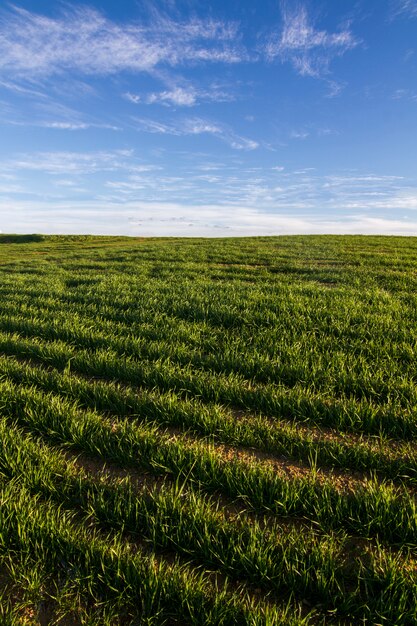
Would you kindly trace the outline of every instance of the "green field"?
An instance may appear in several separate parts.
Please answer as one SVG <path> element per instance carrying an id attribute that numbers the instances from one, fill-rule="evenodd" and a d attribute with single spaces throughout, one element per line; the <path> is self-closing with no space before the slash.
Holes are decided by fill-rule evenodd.
<path id="1" fill-rule="evenodd" d="M 396 237 L 308 236 L 231 239 L 148 239 L 113 237 L 0 236 L 0 624 L 120 625 L 188 625 L 285 626 L 330 624 L 417 625 L 417 367 L 417 239 Z"/>

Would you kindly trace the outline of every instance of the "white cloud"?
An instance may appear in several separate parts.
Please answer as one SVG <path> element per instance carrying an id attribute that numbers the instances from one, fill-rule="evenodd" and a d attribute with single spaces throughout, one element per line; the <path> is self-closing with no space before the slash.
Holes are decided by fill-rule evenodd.
<path id="1" fill-rule="evenodd" d="M 297 131 L 295 130 L 290 133 L 290 137 L 294 139 L 304 140 L 308 138 L 310 134 L 308 131 L 303 131 L 305 130 Z"/>
<path id="2" fill-rule="evenodd" d="M 223 163 L 209 163 L 211 162 L 196 166 L 196 170 L 199 171 L 210 172 L 223 171 L 227 169 L 227 165 Z"/>
<path id="3" fill-rule="evenodd" d="M 229 140 L 226 138 L 229 142 L 232 148 L 239 150 L 254 150 L 259 147 L 259 143 L 253 140 L 237 136 L 235 136 Z"/>
<path id="4" fill-rule="evenodd" d="M 289 61 L 300 75 L 321 78 L 329 72 L 329 64 L 334 57 L 339 56 L 358 45 L 358 42 L 351 32 L 346 29 L 336 33 L 330 33 L 324 30 L 317 30 L 310 21 L 306 7 L 289 8 L 284 4 L 283 9 L 283 27 L 280 37 L 275 36 L 266 47 L 267 58 L 271 60 L 278 57 L 283 61 Z"/>
<path id="5" fill-rule="evenodd" d="M 392 99 L 395 100 L 404 100 L 417 101 L 417 92 L 413 91 L 409 89 L 396 89 L 392 95 Z"/>
<path id="6" fill-rule="evenodd" d="M 151 133 L 164 134 L 178 136 L 208 134 L 215 136 L 224 141 L 231 147 L 238 150 L 253 150 L 258 148 L 259 144 L 254 140 L 242 137 L 236 134 L 224 125 L 197 117 L 192 117 L 169 123 L 161 122 L 146 118 L 134 118 L 139 130 Z"/>
<path id="7" fill-rule="evenodd" d="M 76 130 L 85 129 L 89 128 L 89 124 L 83 123 L 60 122 L 43 122 L 38 125 L 43 127 L 48 128 L 64 130 Z"/>
<path id="8" fill-rule="evenodd" d="M 217 135 L 222 134 L 222 130 L 221 126 L 215 123 L 199 118 L 192 118 L 184 120 L 182 127 L 184 134 L 201 134 L 205 133 Z"/>
<path id="9" fill-rule="evenodd" d="M 71 131 L 80 130 L 85 130 L 91 128 L 98 128 L 116 131 L 121 131 L 120 127 L 115 126 L 108 124 L 100 124 L 77 121 L 56 121 L 58 120 L 20 121 L 6 117 L 2 122 L 15 126 L 28 126 L 60 130 L 67 130 Z"/>
<path id="10" fill-rule="evenodd" d="M 375 183 L 379 185 L 382 183 L 404 180 L 404 177 L 395 175 L 382 175 L 380 176 L 372 174 L 364 174 L 362 175 L 353 174 L 349 175 L 337 175 L 327 176 L 326 179 L 337 185 L 341 184 L 345 184 L 351 186 L 357 183 Z"/>
<path id="11" fill-rule="evenodd" d="M 134 117 L 133 119 L 137 126 L 137 130 L 158 134 L 179 135 L 184 134 L 178 129 L 173 125 L 146 118 L 138 118 Z"/>
<path id="12" fill-rule="evenodd" d="M 236 236 L 331 233 L 336 234 L 356 234 L 417 235 L 417 221 L 374 217 L 361 213 L 350 215 L 335 219 L 306 212 L 295 215 L 288 212 L 265 212 L 254 206 L 235 204 L 216 204 L 186 205 L 169 202 L 130 202 L 125 204 L 97 201 L 72 203 L 68 202 L 38 203 L 20 201 L 13 204 L 13 212 L 9 203 L 0 201 L 1 229 L 5 232 L 80 233 L 155 236 Z"/>
<path id="13" fill-rule="evenodd" d="M 54 184 L 57 186 L 68 187 L 72 187 L 76 186 L 76 182 L 72 181 L 74 180 L 66 179 L 62 179 L 54 181 Z"/>
<path id="14" fill-rule="evenodd" d="M 36 152 L 28 154 L 22 154 L 18 156 L 0 164 L 1 170 L 6 172 L 15 172 L 20 170 L 27 171 L 37 171 L 55 175 L 94 173 L 102 171 L 128 170 L 136 164 L 132 159 L 133 155 L 132 151 L 120 150 L 112 151 L 82 152 L 70 152 L 66 151 L 52 152 Z"/>
<path id="15" fill-rule="evenodd" d="M 326 82 L 328 87 L 328 91 L 326 95 L 327 98 L 333 98 L 339 96 L 345 87 L 345 83 L 327 79 Z"/>
<path id="16" fill-rule="evenodd" d="M 62 130 L 83 130 L 91 128 L 98 128 L 112 130 L 116 131 L 121 130 L 120 127 L 115 126 L 107 124 L 100 124 L 81 122 L 74 122 L 52 121 L 45 121 L 41 122 L 32 124 L 41 127 Z"/>
<path id="17" fill-rule="evenodd" d="M 24 193 L 24 189 L 19 185 L 13 184 L 4 184 L 0 182 L 0 194 L 9 194 Z"/>
<path id="18" fill-rule="evenodd" d="M 192 88 L 186 89 L 181 87 L 177 87 L 173 89 L 162 91 L 163 92 L 149 94 L 146 99 L 147 103 L 151 104 L 154 103 L 165 103 L 180 106 L 192 106 L 196 104 L 197 98 L 196 91 Z"/>
<path id="19" fill-rule="evenodd" d="M 134 94 L 130 92 L 125 92 L 127 93 L 123 94 L 123 97 L 134 104 L 139 104 L 137 103 L 141 102 L 141 96 L 137 94 Z"/>
<path id="20" fill-rule="evenodd" d="M 409 90 L 407 89 L 396 89 L 392 95 L 392 99 L 397 100 L 401 99 L 406 98 L 409 96 Z"/>
<path id="21" fill-rule="evenodd" d="M 404 15 L 410 17 L 417 17 L 417 0 L 394 0 L 393 10 L 394 16 Z"/>
<path id="22" fill-rule="evenodd" d="M 133 164 L 129 166 L 129 171 L 133 173 L 137 174 L 154 171 L 158 171 L 164 169 L 160 166 L 154 165 L 155 164 L 139 165 L 133 165 Z"/>
<path id="23" fill-rule="evenodd" d="M 83 113 L 56 100 L 50 96 L 48 86 L 44 95 L 40 92 L 13 84 L 9 87 L 21 97 L 4 109 L 1 123 L 16 126 L 28 126 L 72 131 L 77 130 L 85 130 L 91 128 L 96 128 L 112 130 L 122 130 L 118 126 L 100 121 L 96 118 L 96 111 L 89 113 Z M 77 89 L 78 81 L 76 81 L 73 89 Z"/>
<path id="24" fill-rule="evenodd" d="M 356 209 L 366 207 L 367 209 L 388 210 L 397 210 L 395 209 L 417 211 L 417 190 L 413 193 L 402 192 L 390 197 L 383 197 L 386 195 L 382 193 L 374 194 L 376 195 L 370 194 L 367 199 L 366 196 L 355 201 L 346 202 L 345 206 L 349 209 Z M 378 196 L 382 196 L 379 200 Z"/>
<path id="25" fill-rule="evenodd" d="M 36 97 L 37 98 L 46 98 L 46 95 L 40 91 L 25 87 L 16 83 L 12 81 L 8 81 L 0 80 L 0 86 L 7 90 L 11 91 L 20 95 Z"/>
<path id="26" fill-rule="evenodd" d="M 162 75 L 161 79 L 168 83 L 168 88 L 162 91 L 145 94 L 133 94 L 129 92 L 123 95 L 126 99 L 135 104 L 143 103 L 144 104 L 161 104 L 165 106 L 186 107 L 191 107 L 203 102 L 229 102 L 234 100 L 234 96 L 227 92 L 214 86 L 210 86 L 207 90 L 197 88 L 189 84 L 178 85 L 173 82 L 172 79 Z"/>
<path id="27" fill-rule="evenodd" d="M 104 205 L 125 206 L 135 202 L 165 205 L 175 201 L 177 207 L 196 206 L 200 202 L 205 205 L 224 207 L 225 220 L 231 206 L 249 209 L 255 207 L 260 215 L 291 215 L 297 219 L 307 214 L 313 216 L 317 223 L 345 222 L 350 213 L 365 215 L 370 218 L 398 221 L 398 216 L 409 214 L 409 223 L 414 222 L 411 214 L 417 215 L 417 181 L 394 175 L 382 175 L 377 172 L 343 171 L 330 175 L 324 175 L 310 166 L 293 171 L 282 165 L 245 167 L 240 156 L 231 157 L 225 164 L 211 161 L 207 154 L 192 152 L 178 152 L 175 165 L 158 156 L 154 162 L 144 162 L 130 150 L 88 152 L 39 152 L 17 155 L 0 163 L 0 196 L 9 200 L 9 206 L 13 208 L 23 195 L 34 200 L 51 201 L 50 211 L 54 212 L 52 201 L 59 202 L 82 192 L 85 201 L 74 200 L 74 208 L 86 206 L 87 198 L 94 199 Z M 217 137 L 218 124 L 199 118 L 190 118 L 178 132 L 186 132 L 191 136 L 209 132 Z M 196 208 L 195 220 L 199 214 Z"/>
<path id="28" fill-rule="evenodd" d="M 173 66 L 194 62 L 210 62 L 237 63 L 247 56 L 238 42 L 237 25 L 226 22 L 200 19 L 178 22 L 154 13 L 152 23 L 146 24 L 130 23 L 120 24 L 113 22 L 94 9 L 79 6 L 70 8 L 58 18 L 48 17 L 15 7 L 0 12 L 0 67 L 4 73 L 14 77 L 41 78 L 69 71 L 77 71 L 82 74 L 96 74 L 107 75 L 123 71 L 140 72 L 149 71 L 163 64 Z"/>

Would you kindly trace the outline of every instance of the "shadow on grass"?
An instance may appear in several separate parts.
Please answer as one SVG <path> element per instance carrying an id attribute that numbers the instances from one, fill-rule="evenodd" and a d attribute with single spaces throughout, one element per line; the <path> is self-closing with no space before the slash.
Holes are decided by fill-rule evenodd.
<path id="1" fill-rule="evenodd" d="M 20 235 L 16 234 L 0 234 L 0 244 L 3 243 L 7 244 L 14 243 L 23 243 L 40 242 L 44 240 L 44 236 L 37 234 L 24 234 Z"/>

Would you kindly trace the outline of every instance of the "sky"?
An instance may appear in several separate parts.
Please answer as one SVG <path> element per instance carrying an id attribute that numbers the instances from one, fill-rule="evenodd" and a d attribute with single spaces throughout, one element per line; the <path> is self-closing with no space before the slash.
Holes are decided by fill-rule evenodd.
<path id="1" fill-rule="evenodd" d="M 0 3 L 0 232 L 19 233 L 83 233 L 146 236 L 218 236 L 341 233 L 417 235 L 417 0 L 226 0 L 142 0 L 67 2 L 20 0 Z"/>

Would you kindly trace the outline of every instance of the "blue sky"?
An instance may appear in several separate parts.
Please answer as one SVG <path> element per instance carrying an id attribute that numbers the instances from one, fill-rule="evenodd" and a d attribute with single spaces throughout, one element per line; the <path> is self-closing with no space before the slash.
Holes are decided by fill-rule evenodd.
<path id="1" fill-rule="evenodd" d="M 302 1 L 256 0 L 203 1 L 195 0 L 60 2 L 22 0 L 14 4 L 0 4 L 0 230 L 6 232 L 82 233 L 144 235 L 220 236 L 301 233 L 369 233 L 417 235 L 417 0 Z"/>

